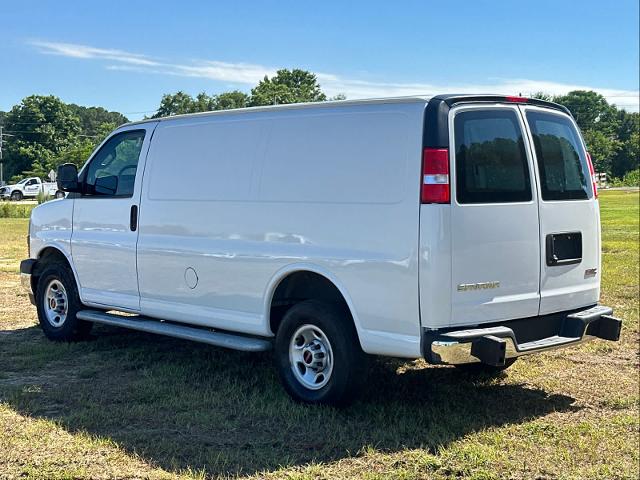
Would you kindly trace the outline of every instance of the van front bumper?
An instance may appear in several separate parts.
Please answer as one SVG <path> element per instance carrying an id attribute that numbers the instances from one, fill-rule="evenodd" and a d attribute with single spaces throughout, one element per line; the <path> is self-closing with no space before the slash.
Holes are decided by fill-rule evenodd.
<path id="1" fill-rule="evenodd" d="M 481 362 L 492 366 L 503 366 L 506 360 L 553 349 L 566 347 L 596 338 L 614 341 L 619 340 L 622 321 L 612 316 L 613 308 L 597 305 L 586 309 L 575 310 L 542 316 L 519 319 L 483 325 L 476 328 L 454 328 L 435 330 L 424 329 L 422 336 L 422 350 L 424 358 L 431 364 L 464 364 Z"/>
<path id="2" fill-rule="evenodd" d="M 20 262 L 20 274 L 21 286 L 28 295 L 31 303 L 35 306 L 35 299 L 33 290 L 32 285 L 32 272 L 34 268 L 36 263 L 36 259 L 27 259 Z"/>

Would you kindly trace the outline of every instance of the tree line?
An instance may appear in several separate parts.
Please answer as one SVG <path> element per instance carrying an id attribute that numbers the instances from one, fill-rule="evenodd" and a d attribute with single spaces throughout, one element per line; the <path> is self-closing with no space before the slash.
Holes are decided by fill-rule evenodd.
<path id="1" fill-rule="evenodd" d="M 80 167 L 99 143 L 116 127 L 129 121 L 123 114 L 98 107 L 87 107 L 65 103 L 55 96 L 33 95 L 25 98 L 8 112 L 0 112 L 0 120 L 4 133 L 4 179 L 33 176 L 45 177 L 61 163 L 72 162 Z M 556 97 L 537 92 L 533 96 L 565 105 L 571 112 L 582 131 L 598 172 L 605 172 L 611 177 L 628 179 L 627 183 L 637 184 L 640 149 L 640 120 L 638 112 L 628 112 L 611 104 L 601 95 L 592 91 L 574 91 Z M 236 90 L 210 95 L 203 92 L 194 97 L 182 91 L 162 96 L 158 109 L 150 119 L 181 114 L 256 106 L 345 99 L 344 94 L 328 99 L 313 73 L 298 69 L 281 69 L 272 77 L 265 76 L 249 93 Z"/>
<path id="2" fill-rule="evenodd" d="M 636 112 L 628 112 L 608 103 L 605 97 L 593 91 L 583 91 L 577 90 L 564 95 L 552 96 L 541 93 L 533 94 L 534 97 L 555 102 L 568 108 L 575 119 L 582 132 L 585 142 L 594 162 L 595 171 L 606 173 L 611 177 L 621 179 L 631 172 L 637 171 L 639 166 L 640 148 L 640 114 Z"/>

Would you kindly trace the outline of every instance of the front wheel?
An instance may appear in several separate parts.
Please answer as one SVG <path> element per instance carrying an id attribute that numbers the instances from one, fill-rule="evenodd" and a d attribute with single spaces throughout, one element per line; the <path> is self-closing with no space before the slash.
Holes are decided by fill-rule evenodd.
<path id="1" fill-rule="evenodd" d="M 55 194 L 55 198 L 58 199 L 65 198 L 65 193 L 63 191 L 58 190 Z"/>
<path id="2" fill-rule="evenodd" d="M 366 378 L 368 362 L 367 356 L 361 349 L 353 322 L 347 310 L 339 306 L 310 300 L 296 304 L 287 311 L 277 332 L 275 344 L 275 362 L 282 383 L 286 391 L 294 400 L 312 404 L 345 405 L 354 400 Z"/>
<path id="3" fill-rule="evenodd" d="M 14 193 L 13 191 L 10 197 L 12 201 L 20 201 L 23 199 L 23 195 L 22 192 L 18 191 L 14 191 Z"/>
<path id="4" fill-rule="evenodd" d="M 77 319 L 76 314 L 82 307 L 73 274 L 67 266 L 61 263 L 53 263 L 46 266 L 38 279 L 36 294 L 36 303 L 39 322 L 47 338 L 57 341 L 70 341 L 82 339 L 87 336 L 93 323 Z"/>

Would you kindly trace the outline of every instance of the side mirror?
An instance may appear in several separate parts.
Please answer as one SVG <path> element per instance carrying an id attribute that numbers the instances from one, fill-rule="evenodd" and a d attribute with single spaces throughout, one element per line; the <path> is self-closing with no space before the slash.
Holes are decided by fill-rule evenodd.
<path id="1" fill-rule="evenodd" d="M 78 180 L 78 175 L 77 168 L 74 164 L 66 163 L 67 164 L 60 165 L 57 170 L 57 183 L 58 189 L 67 192 L 80 192 L 80 188 Z"/>
<path id="2" fill-rule="evenodd" d="M 114 175 L 104 176 L 96 178 L 95 183 L 93 190 L 94 190 L 95 194 L 102 195 L 115 195 L 117 191 L 118 177 Z"/>

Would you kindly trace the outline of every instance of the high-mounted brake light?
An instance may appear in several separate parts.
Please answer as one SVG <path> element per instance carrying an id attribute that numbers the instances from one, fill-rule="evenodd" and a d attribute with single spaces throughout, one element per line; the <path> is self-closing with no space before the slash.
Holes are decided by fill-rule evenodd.
<path id="1" fill-rule="evenodd" d="M 508 102 L 522 103 L 526 103 L 528 100 L 528 98 L 527 97 L 515 96 L 506 96 L 505 99 Z"/>
<path id="2" fill-rule="evenodd" d="M 423 154 L 422 182 L 421 189 L 421 203 L 431 203 L 446 204 L 450 203 L 449 164 L 448 149 L 429 148 L 425 148 Z"/>
<path id="3" fill-rule="evenodd" d="M 595 171 L 590 153 L 586 152 L 587 159 L 588 163 L 589 171 L 591 179 L 594 197 L 594 198 L 598 199 L 598 194 L 596 178 Z"/>

